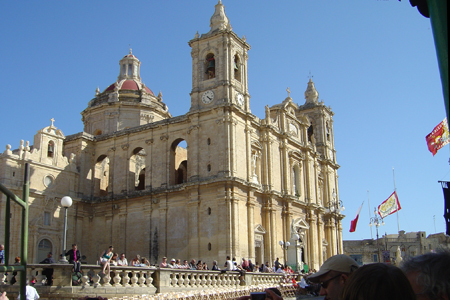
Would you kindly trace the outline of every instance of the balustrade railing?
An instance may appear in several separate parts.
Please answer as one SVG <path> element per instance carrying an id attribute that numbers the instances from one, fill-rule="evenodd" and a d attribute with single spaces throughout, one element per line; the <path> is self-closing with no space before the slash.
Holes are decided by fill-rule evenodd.
<path id="1" fill-rule="evenodd" d="M 123 266 L 111 267 L 110 274 L 103 274 L 101 265 L 82 265 L 81 270 L 82 276 L 77 280 L 73 280 L 72 265 L 66 264 L 54 264 L 50 265 L 36 264 L 27 264 L 27 279 L 33 282 L 42 299 L 53 298 L 56 293 L 60 299 L 78 299 L 82 296 L 96 297 L 100 296 L 119 297 L 140 294 L 153 295 L 157 293 L 177 292 L 225 289 L 238 289 L 250 286 L 278 286 L 286 282 L 286 276 L 282 274 L 270 273 L 264 273 L 209 271 L 174 269 L 167 269 Z M 10 271 L 7 275 L 0 272 L 0 291 L 7 291 L 9 295 L 16 297 L 18 292 L 18 277 L 15 283 L 11 284 L 14 275 Z M 49 268 L 53 269 L 53 286 L 47 286 L 47 279 L 44 270 Z"/>

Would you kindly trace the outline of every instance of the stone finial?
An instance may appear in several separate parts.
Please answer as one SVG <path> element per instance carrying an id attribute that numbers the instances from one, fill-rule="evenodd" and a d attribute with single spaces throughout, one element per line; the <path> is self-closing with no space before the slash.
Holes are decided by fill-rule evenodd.
<path id="1" fill-rule="evenodd" d="M 100 93 L 99 87 L 97 87 L 95 92 L 95 96 L 99 95 Z"/>
<path id="2" fill-rule="evenodd" d="M 308 84 L 305 94 L 306 104 L 311 103 L 318 104 L 318 102 L 319 94 L 315 88 L 314 83 L 310 77 Z"/>
<path id="3" fill-rule="evenodd" d="M 271 124 L 270 111 L 269 105 L 266 105 L 265 108 L 265 120 L 267 125 L 270 125 Z"/>
<path id="4" fill-rule="evenodd" d="M 231 29 L 231 24 L 230 26 L 229 21 L 225 13 L 225 11 L 224 6 L 220 0 L 219 1 L 215 6 L 215 12 L 213 15 L 210 20 L 210 26 L 211 28 L 210 32 L 213 32 L 217 30 Z"/>
<path id="5" fill-rule="evenodd" d="M 161 102 L 162 100 L 162 95 L 163 97 L 161 90 L 160 90 L 158 95 L 157 97 Z"/>
<path id="6" fill-rule="evenodd" d="M 4 154 L 11 155 L 12 153 L 11 149 L 11 145 L 9 144 L 8 144 L 7 143 L 5 151 L 3 152 Z"/>
<path id="7" fill-rule="evenodd" d="M 197 31 L 194 37 L 195 38 L 199 38 L 199 34 L 198 31 Z"/>

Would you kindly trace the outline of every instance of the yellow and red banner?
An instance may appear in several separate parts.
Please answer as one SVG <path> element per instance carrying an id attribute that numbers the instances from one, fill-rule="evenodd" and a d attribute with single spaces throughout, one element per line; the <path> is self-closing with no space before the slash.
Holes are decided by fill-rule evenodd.
<path id="1" fill-rule="evenodd" d="M 396 192 L 394 191 L 383 203 L 378 206 L 378 213 L 382 219 L 389 215 L 396 212 L 401 209 L 401 207 Z"/>
<path id="2" fill-rule="evenodd" d="M 433 157 L 437 152 L 437 151 L 450 142 L 449 137 L 449 133 L 447 121 L 447 117 L 444 120 L 435 127 L 431 133 L 426 136 L 426 139 L 429 151 L 433 154 Z"/>

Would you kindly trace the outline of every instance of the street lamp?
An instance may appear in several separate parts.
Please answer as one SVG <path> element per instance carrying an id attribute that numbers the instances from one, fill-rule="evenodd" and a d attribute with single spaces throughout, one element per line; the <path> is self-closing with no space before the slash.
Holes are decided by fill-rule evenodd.
<path id="1" fill-rule="evenodd" d="M 371 228 L 374 224 L 376 227 L 377 242 L 378 256 L 378 262 L 380 262 L 381 255 L 380 253 L 379 240 L 378 242 L 379 237 L 378 232 L 378 228 L 380 225 L 384 226 L 385 225 L 384 220 L 380 217 L 378 217 L 377 209 L 375 206 L 374 211 L 374 217 L 370 218 L 370 222 L 369 225 Z M 381 220 L 381 223 L 380 222 Z"/>
<path id="2" fill-rule="evenodd" d="M 283 242 L 285 241 L 279 241 L 279 244 L 283 250 L 284 259 L 284 263 L 285 265 L 287 264 L 286 257 L 286 251 L 290 245 L 290 242 L 289 241 Z"/>
<path id="3" fill-rule="evenodd" d="M 328 203 L 328 207 L 326 211 L 326 212 L 331 213 L 335 213 L 334 223 L 335 221 L 336 238 L 337 252 L 339 255 L 339 232 L 337 219 L 339 214 L 343 211 L 345 210 L 345 208 L 343 204 L 343 201 L 336 199 L 337 195 L 335 191 L 335 189 L 333 189 L 332 196 L 333 200 L 329 201 Z"/>
<path id="4" fill-rule="evenodd" d="M 66 241 L 67 221 L 67 209 L 72 205 L 72 201 L 71 197 L 67 196 L 63 196 L 65 197 L 62 197 L 61 202 L 62 208 L 63 206 L 65 210 L 64 217 L 64 221 L 63 238 L 62 251 L 63 251 L 61 256 L 60 263 L 68 263 L 68 262 L 65 256 L 66 250 Z"/>

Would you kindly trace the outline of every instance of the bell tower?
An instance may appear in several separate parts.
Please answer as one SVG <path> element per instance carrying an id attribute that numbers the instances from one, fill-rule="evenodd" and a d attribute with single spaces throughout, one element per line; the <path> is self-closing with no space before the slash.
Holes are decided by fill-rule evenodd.
<path id="1" fill-rule="evenodd" d="M 191 48 L 192 64 L 192 77 L 191 106 L 190 111 L 203 110 L 222 105 L 234 105 L 246 112 L 250 112 L 247 75 L 247 70 L 248 50 L 250 50 L 250 45 L 246 43 L 245 37 L 239 38 L 233 31 L 225 12 L 224 6 L 220 0 L 215 6 L 215 11 L 210 20 L 210 31 L 200 36 L 197 32 L 195 36 L 189 43 Z"/>

